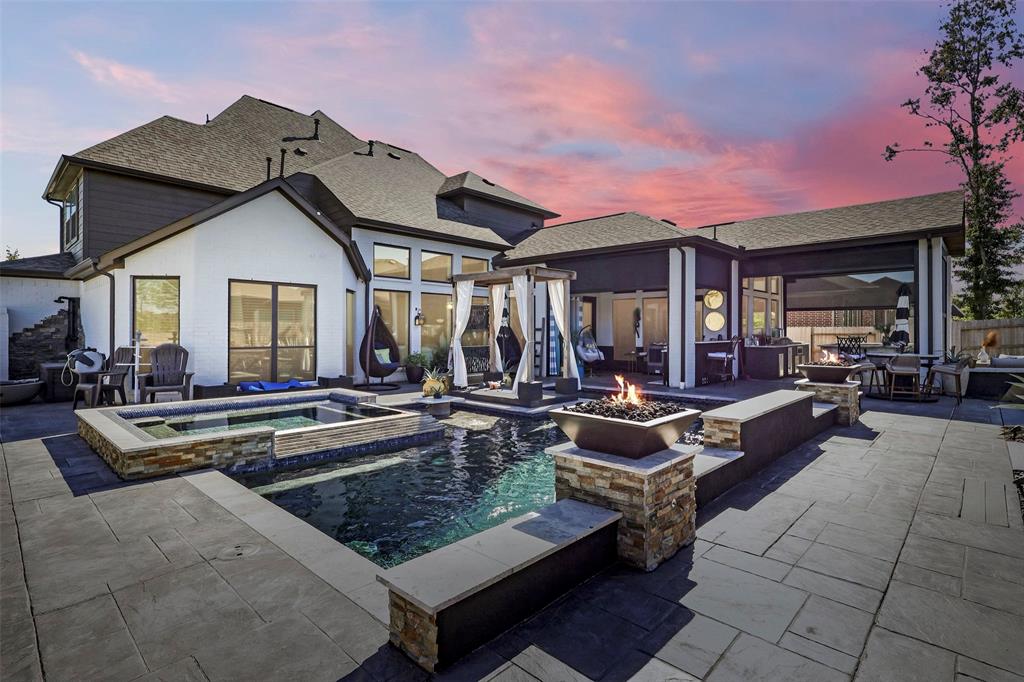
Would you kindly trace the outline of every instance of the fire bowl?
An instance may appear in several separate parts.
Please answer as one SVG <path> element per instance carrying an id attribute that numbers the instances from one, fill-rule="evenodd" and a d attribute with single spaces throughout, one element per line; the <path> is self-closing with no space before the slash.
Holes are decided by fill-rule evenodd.
<path id="1" fill-rule="evenodd" d="M 798 368 L 810 382 L 819 383 L 834 383 L 838 384 L 846 382 L 851 373 L 859 369 L 861 365 L 857 364 L 845 366 L 835 365 L 799 364 Z"/>
<path id="2" fill-rule="evenodd" d="M 668 448 L 682 437 L 702 412 L 698 410 L 687 409 L 645 422 L 639 422 L 568 411 L 564 409 L 553 409 L 549 414 L 562 431 L 580 448 L 633 459 L 638 459 Z"/>

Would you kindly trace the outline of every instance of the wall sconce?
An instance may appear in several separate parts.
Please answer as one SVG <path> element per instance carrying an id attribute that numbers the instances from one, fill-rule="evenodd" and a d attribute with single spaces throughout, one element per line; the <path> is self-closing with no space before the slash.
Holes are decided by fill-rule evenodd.
<path id="1" fill-rule="evenodd" d="M 421 310 L 417 308 L 416 313 L 414 317 L 414 326 L 424 326 L 426 319 Z"/>

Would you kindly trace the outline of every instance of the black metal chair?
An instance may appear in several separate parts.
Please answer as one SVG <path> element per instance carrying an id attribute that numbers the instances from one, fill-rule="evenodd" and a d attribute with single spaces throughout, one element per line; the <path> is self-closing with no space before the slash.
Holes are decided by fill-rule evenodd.
<path id="1" fill-rule="evenodd" d="M 140 402 L 145 403 L 148 397 L 154 403 L 157 393 L 178 393 L 183 401 L 189 399 L 191 384 L 193 373 L 187 371 L 187 366 L 189 355 L 188 351 L 180 345 L 169 343 L 158 346 L 152 350 L 150 358 L 151 372 L 138 374 L 140 389 Z"/>
<path id="2" fill-rule="evenodd" d="M 729 351 L 709 352 L 706 357 L 712 363 L 712 370 L 711 375 L 722 382 L 730 382 L 735 380 L 734 365 L 738 352 L 740 341 L 740 337 L 732 337 Z"/>
<path id="3" fill-rule="evenodd" d="M 389 376 L 400 368 L 400 350 L 396 340 L 382 318 L 380 307 L 375 305 L 359 350 L 359 358 L 360 364 L 368 379 L 367 383 L 359 384 L 358 387 L 371 388 L 378 390 L 396 390 L 400 388 L 398 384 L 384 382 L 384 378 Z M 375 384 L 368 381 L 370 377 L 380 378 L 380 382 Z"/>
<path id="4" fill-rule="evenodd" d="M 862 360 L 865 356 L 863 350 L 862 344 L 866 342 L 867 337 L 863 336 L 837 336 L 837 354 L 851 360 Z"/>

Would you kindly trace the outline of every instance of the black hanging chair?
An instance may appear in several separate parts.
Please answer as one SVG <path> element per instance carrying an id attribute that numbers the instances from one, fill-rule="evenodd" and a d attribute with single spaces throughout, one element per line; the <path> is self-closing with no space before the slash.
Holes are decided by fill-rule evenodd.
<path id="1" fill-rule="evenodd" d="M 517 367 L 522 355 L 522 347 L 517 337 L 511 328 L 507 326 L 502 326 L 499 331 L 497 337 L 503 365 L 503 370 Z"/>
<path id="2" fill-rule="evenodd" d="M 359 384 L 358 387 L 369 388 L 380 390 L 395 390 L 399 388 L 399 384 L 391 383 L 386 383 L 382 380 L 396 371 L 401 367 L 399 345 L 382 318 L 379 306 L 375 305 L 368 325 L 359 349 L 359 361 L 362 368 L 367 377 L 373 377 L 382 379 L 379 383 L 369 383 Z M 384 361 L 385 356 L 388 360 Z"/>

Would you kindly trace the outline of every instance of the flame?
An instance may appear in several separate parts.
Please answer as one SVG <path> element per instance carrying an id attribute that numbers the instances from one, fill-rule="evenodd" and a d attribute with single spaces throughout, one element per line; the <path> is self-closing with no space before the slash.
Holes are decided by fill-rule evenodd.
<path id="1" fill-rule="evenodd" d="M 642 405 L 642 398 L 640 390 L 635 385 L 625 381 L 623 375 L 615 375 L 615 379 L 619 386 L 619 393 L 612 396 L 612 400 L 617 403 L 624 403 L 637 406 Z"/>
<path id="2" fill-rule="evenodd" d="M 823 362 L 832 362 L 839 363 L 839 356 L 825 349 L 822 348 Z"/>

